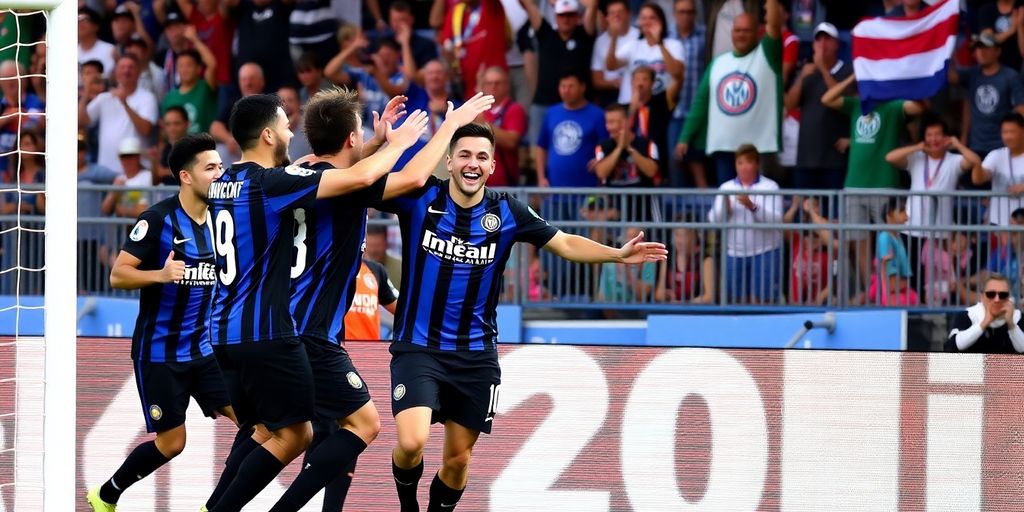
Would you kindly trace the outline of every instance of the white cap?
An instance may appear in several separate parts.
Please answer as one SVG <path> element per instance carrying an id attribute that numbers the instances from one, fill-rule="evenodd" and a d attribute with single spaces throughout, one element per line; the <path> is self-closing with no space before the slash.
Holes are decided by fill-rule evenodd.
<path id="1" fill-rule="evenodd" d="M 815 38 L 820 33 L 825 33 L 833 38 L 838 39 L 839 35 L 837 28 L 833 24 L 826 22 L 822 22 L 817 25 L 814 31 Z"/>
<path id="2" fill-rule="evenodd" d="M 120 141 L 118 155 L 136 155 L 142 153 L 142 145 L 139 139 L 132 137 L 123 139 L 121 142 Z"/>
<path id="3" fill-rule="evenodd" d="M 555 4 L 555 14 L 578 13 L 579 11 L 579 4 L 578 0 L 557 0 Z"/>

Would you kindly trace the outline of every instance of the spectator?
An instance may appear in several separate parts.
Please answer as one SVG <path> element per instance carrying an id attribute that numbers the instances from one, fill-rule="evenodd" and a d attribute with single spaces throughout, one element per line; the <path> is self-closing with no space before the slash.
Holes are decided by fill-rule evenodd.
<path id="1" fill-rule="evenodd" d="M 152 42 L 144 26 L 140 13 L 141 6 L 133 1 L 127 1 L 117 6 L 114 10 L 111 19 L 111 33 L 115 47 L 115 55 L 123 54 L 129 42 L 138 38 L 145 41 L 147 45 L 152 46 Z"/>
<path id="2" fill-rule="evenodd" d="M 708 0 L 707 4 L 708 20 L 707 60 L 710 62 L 713 58 L 728 52 L 734 49 L 734 32 L 736 21 L 746 13 L 751 16 L 758 11 L 760 3 L 755 0 Z"/>
<path id="3" fill-rule="evenodd" d="M 668 129 L 668 138 L 665 148 L 672 148 L 678 139 L 693 104 L 701 78 L 704 74 L 706 65 L 705 52 L 706 29 L 704 25 L 697 23 L 696 0 L 676 0 L 674 7 L 674 16 L 676 24 L 676 36 L 683 48 L 683 56 L 682 61 L 686 66 L 681 80 L 673 83 L 673 87 L 667 89 L 667 99 L 676 101 Z M 681 187 L 687 184 L 686 175 L 690 176 L 692 184 L 700 189 L 708 187 L 702 151 L 693 147 L 685 159 L 677 158 L 674 150 L 669 156 L 671 172 L 668 173 L 668 184 L 672 187 Z M 685 166 L 687 174 L 680 173 L 680 166 Z"/>
<path id="4" fill-rule="evenodd" d="M 41 185 L 45 183 L 45 150 L 42 136 L 36 132 L 24 128 L 20 133 L 17 151 L 3 159 L 10 161 L 8 168 L 12 174 L 9 183 L 16 184 L 20 187 L 26 185 Z M 19 212 L 24 215 L 45 215 L 45 194 L 35 191 L 10 192 L 3 195 L 3 204 L 2 213 L 9 215 Z"/>
<path id="5" fill-rule="evenodd" d="M 842 96 L 853 83 L 856 77 L 852 75 L 829 89 L 821 99 L 824 106 L 846 113 L 850 118 L 850 132 L 849 163 L 843 189 L 863 192 L 901 188 L 899 172 L 885 160 L 885 156 L 898 145 L 908 117 L 919 115 L 924 110 L 920 103 L 912 101 L 894 100 L 877 104 L 873 111 L 862 115 L 861 102 L 857 96 Z M 845 206 L 846 222 L 854 224 L 884 223 L 885 196 L 864 194 L 855 194 L 847 197 Z M 859 287 L 855 288 L 861 293 L 869 288 L 871 277 L 871 239 L 867 231 L 850 232 L 850 238 L 855 250 L 857 265 L 856 274 L 860 279 Z"/>
<path id="6" fill-rule="evenodd" d="M 719 186 L 736 176 L 734 152 L 741 141 L 737 138 L 752 135 L 759 153 L 776 153 L 779 149 L 780 90 L 781 56 L 781 14 L 778 0 L 767 0 L 767 32 L 761 42 L 757 43 L 755 18 L 749 14 L 742 14 L 736 18 L 733 28 L 734 52 L 716 57 L 702 79 L 694 106 L 691 110 L 676 147 L 676 157 L 683 158 L 700 130 L 706 129 L 706 151 L 714 159 Z M 710 108 L 712 89 L 716 108 Z M 750 126 L 760 127 L 755 133 L 750 133 Z"/>
<path id="7" fill-rule="evenodd" d="M 495 102 L 491 109 L 482 114 L 482 120 L 491 126 L 495 137 L 495 163 L 494 170 L 488 181 L 489 186 L 520 186 L 519 148 L 527 129 L 527 121 L 525 109 L 510 96 L 510 80 L 508 72 L 497 66 L 487 69 L 479 82 L 482 93 L 494 96 Z"/>
<path id="8" fill-rule="evenodd" d="M 968 146 L 982 157 L 1000 146 L 998 127 L 1002 119 L 1011 111 L 1024 112 L 1024 86 L 1017 71 L 1003 66 L 999 63 L 1000 48 L 991 34 L 981 34 L 971 43 L 979 66 L 954 70 L 951 66 L 948 76 L 950 83 L 963 85 L 969 93 L 970 111 L 964 118 L 964 126 L 961 132 L 968 134 Z"/>
<path id="9" fill-rule="evenodd" d="M 796 305 L 824 305 L 831 295 L 830 276 L 831 270 L 838 259 L 840 245 L 832 235 L 832 231 L 826 227 L 830 225 L 829 220 L 821 215 L 819 201 L 814 198 L 807 198 L 800 202 L 795 200 L 785 216 L 787 222 L 796 215 L 794 209 L 801 208 L 813 225 L 822 227 L 801 231 L 795 230 L 791 232 L 792 258 L 790 268 L 790 280 L 789 295 L 790 303 Z"/>
<path id="10" fill-rule="evenodd" d="M 660 303 L 667 302 L 685 303 L 696 302 L 700 297 L 702 258 L 702 243 L 698 234 L 694 229 L 680 227 L 673 230 L 672 239 L 673 243 L 669 259 L 659 263 L 658 280 L 655 292 L 655 301 Z"/>
<path id="11" fill-rule="evenodd" d="M 177 5 L 186 20 L 193 26 L 200 39 L 209 49 L 218 65 L 216 72 L 216 79 L 218 94 L 226 100 L 229 93 L 231 84 L 233 55 L 231 46 L 235 31 L 234 20 L 230 15 L 229 2 L 212 0 L 177 0 Z"/>
<path id="12" fill-rule="evenodd" d="M 167 47 L 164 51 L 163 55 L 156 59 L 160 63 L 164 73 L 165 81 L 163 90 L 168 91 L 172 90 L 178 86 L 177 58 L 179 54 L 190 48 L 186 32 L 187 21 L 178 11 L 171 11 L 165 14 L 163 25 L 163 34 L 167 42 Z"/>
<path id="13" fill-rule="evenodd" d="M 333 84 L 345 85 L 354 88 L 367 72 L 366 67 L 373 62 L 366 49 L 371 45 L 366 35 L 356 27 L 349 25 L 344 25 L 338 30 L 337 37 L 341 50 L 324 66 L 324 74 Z"/>
<path id="14" fill-rule="evenodd" d="M 143 167 L 141 158 L 142 146 L 138 138 L 127 138 L 121 140 L 118 148 L 120 163 L 123 172 L 114 180 L 114 184 L 123 186 L 129 190 L 121 191 L 111 191 L 104 200 L 101 210 L 104 215 L 115 215 L 119 217 L 136 218 L 149 206 L 150 202 L 145 193 L 137 189 L 153 186 L 153 180 L 151 171 Z"/>
<path id="15" fill-rule="evenodd" d="M 645 66 L 640 66 L 632 71 L 630 83 L 633 89 L 629 104 L 630 129 L 640 136 L 652 141 L 658 149 L 658 156 L 666 153 L 665 143 L 670 113 L 668 103 L 664 92 L 655 94 L 653 90 L 655 86 L 656 74 L 652 68 Z M 660 184 L 664 167 L 663 160 L 658 157 L 659 175 L 654 177 L 655 184 Z"/>
<path id="16" fill-rule="evenodd" d="M 99 31 L 101 24 L 101 16 L 95 11 L 87 7 L 79 8 L 78 21 L 78 61 L 80 65 L 91 60 L 95 60 L 101 62 L 105 79 L 115 67 L 115 49 L 114 45 L 99 39 Z"/>
<path id="17" fill-rule="evenodd" d="M 641 33 L 641 38 L 626 40 L 622 47 L 617 46 L 618 37 L 611 40 L 606 60 L 608 69 L 616 70 L 625 67 L 627 72 L 623 75 L 618 98 L 619 102 L 625 104 L 629 103 L 634 92 L 631 82 L 634 72 L 641 67 L 648 67 L 654 71 L 653 94 L 664 94 L 673 83 L 683 78 L 683 48 L 680 41 L 668 37 L 667 22 L 664 12 L 656 3 L 647 2 L 639 9 L 638 22 Z M 655 138 L 657 144 L 663 143 Z"/>
<path id="18" fill-rule="evenodd" d="M 162 101 L 167 92 L 167 79 L 163 69 L 151 60 L 151 52 L 147 42 L 140 38 L 130 40 L 125 49 L 125 54 L 133 55 L 141 65 L 139 80 L 139 89 L 150 91 L 158 101 Z"/>
<path id="19" fill-rule="evenodd" d="M 443 52 L 452 72 L 457 96 L 466 94 L 471 95 L 477 89 L 476 78 L 479 70 L 496 65 L 507 70 L 506 52 L 511 42 L 511 35 L 500 0 L 462 0 L 448 9 L 441 30 L 441 37 Z"/>
<path id="20" fill-rule="evenodd" d="M 3 94 L 0 104 L 0 154 L 7 153 L 17 148 L 18 136 L 22 129 L 35 129 L 42 130 L 45 126 L 45 105 L 36 95 L 30 92 L 27 86 L 27 79 L 21 78 L 25 73 L 21 65 L 14 60 L 0 61 L 0 90 Z M 0 174 L 6 173 L 10 169 L 7 165 L 8 158 L 0 159 Z"/>
<path id="21" fill-rule="evenodd" d="M 300 105 L 305 105 L 317 92 L 335 87 L 324 75 L 324 68 L 319 64 L 315 55 L 311 53 L 304 53 L 296 60 L 296 69 L 298 80 L 301 86 L 298 90 Z"/>
<path id="22" fill-rule="evenodd" d="M 388 6 L 388 13 L 390 32 L 379 33 L 381 38 L 393 37 L 400 41 L 399 33 L 409 33 L 409 44 L 415 64 L 417 69 L 422 69 L 429 61 L 439 59 L 437 44 L 432 40 L 417 34 L 414 30 L 415 20 L 412 7 L 406 0 L 395 0 Z M 415 77 L 416 82 L 422 84 L 422 76 Z"/>
<path id="23" fill-rule="evenodd" d="M 396 284 L 396 288 L 401 285 L 401 273 L 402 263 L 400 258 L 392 255 L 388 250 L 388 232 L 386 227 L 381 225 L 368 225 L 366 230 L 365 241 L 364 259 L 372 260 L 385 266 L 388 274 Z"/>
<path id="24" fill-rule="evenodd" d="M 598 36 L 594 43 L 591 65 L 591 77 L 594 95 L 599 105 L 604 106 L 617 101 L 626 69 L 609 70 L 607 63 L 609 49 L 613 39 L 619 47 L 625 47 L 627 42 L 640 38 L 640 30 L 631 25 L 631 15 L 629 5 L 629 0 L 609 0 L 605 7 L 605 20 L 608 28 Z"/>
<path id="25" fill-rule="evenodd" d="M 598 185 L 598 179 L 592 170 L 591 157 L 599 142 L 609 137 L 604 125 L 604 112 L 598 107 L 588 102 L 584 96 L 586 87 L 583 77 L 568 71 L 560 80 L 558 89 L 563 104 L 547 109 L 537 141 L 537 146 L 534 160 L 537 167 L 538 185 L 542 187 L 592 187 Z"/>
<path id="26" fill-rule="evenodd" d="M 229 5 L 238 9 L 236 62 L 259 64 L 264 73 L 267 89 L 273 91 L 278 89 L 281 85 L 294 82 L 294 68 L 289 48 L 289 19 L 292 2 L 283 0 L 227 0 Z"/>
<path id="27" fill-rule="evenodd" d="M 846 165 L 846 151 L 849 146 L 849 120 L 842 113 L 825 107 L 820 99 L 828 90 L 852 74 L 852 65 L 838 59 L 839 43 L 837 28 L 828 23 L 821 23 L 815 28 L 812 62 L 806 63 L 785 96 L 785 109 L 799 109 L 801 123 L 809 129 L 799 131 L 799 137 L 794 185 L 798 189 L 828 189 L 833 190 L 842 188 Z"/>
<path id="28" fill-rule="evenodd" d="M 104 78 L 104 68 L 102 63 L 97 60 L 91 60 L 85 62 L 80 65 L 79 74 L 79 91 L 78 98 L 81 99 L 85 95 L 91 94 L 93 98 L 107 87 Z M 91 87 L 95 82 L 95 79 L 99 79 L 102 87 L 98 92 Z"/>
<path id="29" fill-rule="evenodd" d="M 156 98 L 149 92 L 138 88 L 139 63 L 134 56 L 124 55 L 119 58 L 114 72 L 117 85 L 113 90 L 99 94 L 92 102 L 79 101 L 79 127 L 85 128 L 95 123 L 99 124 L 99 144 L 98 163 L 116 171 L 121 171 L 121 163 L 118 154 L 118 144 L 131 137 L 137 140 L 150 137 L 158 116 Z"/>
<path id="30" fill-rule="evenodd" d="M 596 159 L 594 170 L 598 180 L 606 186 L 617 188 L 649 188 L 654 186 L 659 172 L 658 164 L 659 154 L 657 146 L 652 140 L 642 136 L 638 136 L 629 128 L 627 107 L 620 104 L 612 104 L 605 109 L 605 125 L 609 138 L 605 139 L 597 146 Z M 655 198 L 645 195 L 636 197 L 618 197 L 623 203 L 615 205 L 627 221 L 655 221 Z"/>
<path id="31" fill-rule="evenodd" d="M 16 15 L 11 9 L 0 13 L 0 61 L 7 60 L 16 60 L 24 66 L 30 66 L 30 58 L 41 52 L 45 55 L 45 45 L 37 45 L 33 47 L 34 51 L 26 51 L 22 49 L 36 41 L 41 34 L 36 34 L 38 25 L 35 21 L 43 16 L 41 12 L 37 12 L 31 15 Z M 85 62 L 80 58 L 79 63 Z"/>
<path id="32" fill-rule="evenodd" d="M 383 339 L 381 335 L 381 317 L 380 310 L 381 306 L 393 316 L 396 310 L 398 292 L 382 264 L 372 260 L 363 258 L 355 279 L 355 291 L 350 309 L 344 317 L 345 333 L 345 340 L 379 341 Z"/>
<path id="33" fill-rule="evenodd" d="M 211 123 L 210 133 L 218 143 L 218 151 L 222 156 L 222 160 L 228 162 L 235 161 L 240 155 L 240 149 L 228 129 L 228 123 L 232 106 L 237 98 L 233 98 L 228 101 L 219 105 L 217 118 Z M 240 98 L 263 93 L 265 89 L 265 81 L 262 69 L 257 63 L 244 63 L 239 69 L 238 76 Z"/>
<path id="34" fill-rule="evenodd" d="M 1024 43 L 1024 38 L 1019 33 L 1020 25 L 1022 21 L 1020 3 L 1014 0 L 998 0 L 978 6 L 977 10 L 978 30 L 990 34 L 1001 49 L 998 57 L 1002 65 L 1013 70 L 1020 70 L 1022 62 L 1020 46 Z"/>
<path id="35" fill-rule="evenodd" d="M 383 112 L 387 103 L 391 97 L 405 94 L 412 82 L 411 77 L 415 75 L 414 61 L 410 58 L 404 60 L 410 64 L 401 65 L 401 56 L 403 52 L 411 51 L 410 47 L 393 40 L 382 40 L 378 45 L 377 51 L 371 55 L 371 62 L 368 66 L 366 73 L 353 77 L 360 92 L 360 96 L 365 105 L 364 116 L 364 122 L 372 118 L 372 112 Z"/>
<path id="36" fill-rule="evenodd" d="M 1021 328 L 1022 313 L 1015 308 L 1014 299 L 1015 295 L 1011 294 L 1010 280 L 1005 275 L 993 274 L 986 279 L 981 296 L 980 302 L 959 313 L 953 322 L 953 327 L 944 345 L 945 352 L 1003 353 L 1007 354 L 1024 353 L 1024 332 Z"/>
<path id="37" fill-rule="evenodd" d="M 913 274 L 907 250 L 896 230 L 907 223 L 906 201 L 902 198 L 890 197 L 885 212 L 885 221 L 892 231 L 880 231 L 877 236 L 877 252 L 878 276 L 869 294 L 874 300 L 883 305 L 910 305 L 918 303 L 918 295 L 909 285 L 909 280 Z"/>
<path id="38" fill-rule="evenodd" d="M 759 223 L 778 223 L 784 218 L 782 195 L 751 195 L 752 192 L 778 191 L 778 183 L 760 174 L 760 154 L 753 144 L 742 144 L 736 150 L 735 164 L 737 177 L 722 184 L 718 189 L 723 192 L 742 192 L 738 194 L 722 194 L 717 196 L 708 216 L 708 222 L 717 223 L 722 222 L 737 226 L 728 230 L 726 245 L 726 281 L 728 300 L 732 302 L 759 304 L 777 302 L 779 298 L 779 285 L 781 281 L 781 253 L 783 238 L 782 231 L 738 226 L 755 226 Z"/>
<path id="39" fill-rule="evenodd" d="M 102 213 L 103 192 L 79 190 L 77 194 L 77 217 L 80 221 L 78 227 L 78 291 L 94 292 L 102 290 L 108 274 L 104 269 L 100 255 L 105 233 L 102 225 L 90 222 L 81 222 L 81 219 L 101 217 Z M 84 140 L 79 139 L 77 153 L 78 185 L 111 185 L 118 174 L 114 171 L 97 164 L 90 164 L 87 159 L 88 149 Z"/>
<path id="40" fill-rule="evenodd" d="M 613 304 L 650 302 L 653 296 L 657 279 L 657 271 L 658 263 L 648 262 L 641 265 L 626 266 L 613 263 L 603 263 L 600 269 L 598 301 Z M 640 228 L 632 227 L 626 229 L 625 235 L 620 242 L 625 243 L 637 237 L 641 232 Z M 615 317 L 622 317 L 621 313 L 614 310 L 606 310 L 606 316 Z"/>
<path id="41" fill-rule="evenodd" d="M 151 168 L 157 173 L 157 183 L 170 185 L 176 184 L 168 160 L 172 146 L 189 133 L 190 124 L 187 112 L 182 106 L 171 106 L 165 110 L 161 120 L 161 138 L 156 149 L 157 159 L 151 163 Z"/>
<path id="42" fill-rule="evenodd" d="M 313 153 L 303 128 L 303 104 L 300 103 L 299 94 L 295 87 L 289 85 L 285 85 L 278 89 L 277 94 L 282 101 L 284 110 L 289 122 L 289 128 L 292 132 L 293 136 L 288 145 L 288 152 L 291 160 L 295 161 L 302 157 Z"/>
<path id="43" fill-rule="evenodd" d="M 925 302 L 931 306 L 958 304 L 967 301 L 972 295 L 968 287 L 973 253 L 970 247 L 970 239 L 965 232 L 954 232 L 948 237 L 926 239 L 921 252 L 921 266 L 924 272 L 924 284 Z"/>
<path id="44" fill-rule="evenodd" d="M 1005 226 L 1009 224 L 1011 213 L 1024 206 L 1024 201 L 1021 197 L 1024 193 L 1024 140 L 1024 116 L 1017 112 L 1011 112 L 1004 117 L 1001 124 L 1001 136 L 1005 147 L 990 152 L 979 167 L 975 167 L 972 173 L 972 182 L 976 185 L 981 185 L 990 181 L 993 194 L 989 206 L 989 224 Z M 1011 197 L 1006 197 L 1008 193 Z"/>
<path id="45" fill-rule="evenodd" d="M 291 10 L 288 22 L 289 29 L 288 40 L 291 46 L 291 57 L 296 60 L 305 53 L 311 53 L 317 66 L 321 67 L 340 50 L 339 44 L 335 37 L 339 22 L 331 6 L 331 0 L 291 0 L 290 4 Z"/>
<path id="46" fill-rule="evenodd" d="M 429 61 L 423 70 L 424 84 L 423 88 L 407 80 L 408 85 L 406 107 L 407 112 L 421 110 L 427 113 L 429 122 L 426 130 L 415 144 L 406 150 L 395 165 L 395 169 L 404 167 L 420 149 L 422 149 L 441 125 L 450 101 L 457 107 L 461 105 L 461 101 L 451 95 L 448 85 L 448 75 L 446 67 L 438 61 Z M 433 173 L 440 178 L 446 177 L 448 173 L 444 162 L 439 162 Z M 375 112 L 383 112 L 383 109 Z"/>
<path id="47" fill-rule="evenodd" d="M 978 155 L 963 145 L 957 138 L 950 135 L 947 125 L 939 117 L 923 121 L 923 140 L 919 143 L 892 150 L 886 156 L 887 162 L 900 169 L 904 169 L 910 174 L 911 192 L 933 192 L 950 193 L 956 190 L 959 178 L 962 173 L 982 164 Z M 952 197 L 911 195 L 908 206 L 909 226 L 919 227 L 954 226 Z M 920 271 L 919 258 L 925 239 L 934 239 L 940 236 L 939 232 L 910 230 L 900 235 L 909 250 L 910 268 L 915 271 Z M 960 154 L 950 153 L 951 148 Z M 922 288 L 914 287 L 920 293 Z"/>
<path id="48" fill-rule="evenodd" d="M 595 0 L 590 0 L 584 13 L 582 27 L 580 23 L 579 4 L 577 0 L 556 0 L 555 5 L 557 29 L 553 29 L 544 17 L 534 0 L 520 0 L 528 15 L 537 57 L 537 76 L 534 98 L 528 113 L 530 122 L 528 136 L 531 142 L 537 141 L 545 116 L 546 110 L 559 102 L 561 94 L 561 77 L 569 73 L 579 76 L 588 76 L 596 29 L 596 10 L 594 6 Z"/>
<path id="49" fill-rule="evenodd" d="M 886 12 L 886 16 L 893 17 L 903 17 L 912 16 L 920 13 L 926 6 L 922 0 L 902 0 L 897 4 Z"/>
<path id="50" fill-rule="evenodd" d="M 213 55 L 196 35 L 194 28 L 190 25 L 187 29 L 187 36 L 193 43 L 193 49 L 187 50 L 179 54 L 177 60 L 177 67 L 179 78 L 179 86 L 168 93 L 160 104 L 163 111 L 172 106 L 182 106 L 189 113 L 190 133 L 208 132 L 216 114 L 217 88 L 216 72 L 217 66 Z"/>

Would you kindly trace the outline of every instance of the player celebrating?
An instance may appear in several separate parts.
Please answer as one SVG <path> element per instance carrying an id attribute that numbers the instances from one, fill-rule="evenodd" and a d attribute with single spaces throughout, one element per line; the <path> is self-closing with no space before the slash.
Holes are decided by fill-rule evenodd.
<path id="1" fill-rule="evenodd" d="M 643 241 L 643 232 L 619 249 L 556 230 L 524 204 L 505 193 L 490 191 L 483 186 L 494 169 L 494 136 L 487 126 L 473 123 L 459 128 L 453 137 L 447 162 L 450 180 L 431 179 L 417 192 L 382 205 L 382 209 L 399 214 L 403 238 L 403 276 L 391 350 L 392 405 L 399 441 L 393 452 L 393 471 L 402 512 L 419 511 L 415 493 L 423 470 L 422 452 L 427 440 L 431 422 L 444 422 L 445 434 L 442 464 L 430 486 L 428 511 L 450 511 L 456 506 L 466 485 L 470 454 L 480 432 L 490 433 L 499 394 L 500 376 L 496 346 L 496 308 L 504 268 L 515 241 L 528 242 L 579 263 L 621 262 L 633 264 L 666 259 L 665 245 Z"/>
<path id="2" fill-rule="evenodd" d="M 141 214 L 115 262 L 110 277 L 111 286 L 120 289 L 141 289 L 139 312 L 132 343 L 132 355 L 138 389 L 148 432 L 156 432 L 156 439 L 137 446 L 110 479 L 87 494 L 87 500 L 94 511 L 114 511 L 122 493 L 131 485 L 150 474 L 182 452 L 186 444 L 185 415 L 191 397 L 195 397 L 205 415 L 215 417 L 219 414 L 236 420 L 211 347 L 207 325 L 215 281 L 214 252 L 209 216 L 205 201 L 208 187 L 224 171 L 214 140 L 206 133 L 186 137 L 175 144 L 169 154 L 169 164 L 179 182 L 179 193 L 156 204 Z"/>
<path id="3" fill-rule="evenodd" d="M 256 94 L 239 100 L 233 107 L 229 123 L 232 134 L 242 150 L 241 161 L 232 165 L 210 187 L 208 197 L 213 216 L 218 285 L 210 320 L 210 336 L 233 405 L 241 425 L 259 425 L 256 435 L 270 437 L 244 457 L 234 478 L 216 503 L 207 503 L 210 511 L 239 511 L 291 461 L 303 451 L 310 441 L 313 412 L 313 378 L 306 354 L 289 311 L 290 270 L 294 240 L 304 234 L 294 229 L 294 210 L 314 208 L 316 198 L 334 197 L 368 187 L 389 171 L 404 150 L 412 145 L 426 128 L 426 115 L 416 111 L 399 129 L 386 128 L 389 145 L 348 169 L 329 169 L 319 173 L 288 163 L 287 152 L 292 133 L 279 97 Z"/>
<path id="4" fill-rule="evenodd" d="M 443 124 L 424 148 L 419 151 L 402 171 L 382 177 L 368 188 L 333 198 L 316 201 L 315 208 L 295 210 L 297 225 L 295 243 L 298 259 L 292 269 L 293 280 L 291 309 L 314 375 L 317 417 L 335 419 L 341 428 L 320 443 L 308 454 L 302 471 L 271 511 L 278 512 L 297 511 L 322 488 L 347 470 L 349 465 L 375 438 L 379 430 L 379 417 L 364 383 L 339 340 L 344 335 L 344 317 L 352 303 L 355 275 L 360 266 L 362 244 L 365 237 L 366 207 L 416 190 L 423 186 L 445 153 L 445 149 L 458 127 L 469 123 L 493 104 L 493 97 L 479 94 L 455 111 L 451 104 Z M 306 107 L 305 132 L 318 161 L 310 166 L 316 173 L 334 167 L 351 167 L 361 155 L 363 135 L 359 119 L 358 93 L 336 90 L 318 93 Z M 374 129 L 383 130 L 379 123 Z"/>

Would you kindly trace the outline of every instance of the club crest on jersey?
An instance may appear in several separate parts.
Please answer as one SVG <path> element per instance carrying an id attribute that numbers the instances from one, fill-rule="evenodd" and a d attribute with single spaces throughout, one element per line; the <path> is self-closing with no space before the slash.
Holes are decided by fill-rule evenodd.
<path id="1" fill-rule="evenodd" d="M 363 282 L 366 287 L 371 290 L 375 290 L 378 288 L 378 284 L 374 275 L 372 272 L 368 272 L 362 275 Z"/>
<path id="2" fill-rule="evenodd" d="M 406 388 L 403 384 L 399 384 L 394 388 L 393 393 L 393 398 L 396 402 L 400 400 L 406 395 Z"/>
<path id="3" fill-rule="evenodd" d="M 721 111 L 730 116 L 742 115 L 751 109 L 757 98 L 757 86 L 752 77 L 745 73 L 737 71 L 727 75 L 719 82 L 716 92 L 716 101 Z"/>
<path id="4" fill-rule="evenodd" d="M 302 167 L 298 165 L 293 164 L 285 167 L 285 172 L 290 175 L 296 176 L 303 177 L 309 176 L 315 174 L 315 170 Z"/>
<path id="5" fill-rule="evenodd" d="M 158 421 L 162 418 L 162 409 L 157 405 L 152 405 L 149 409 L 149 414 L 152 419 Z"/>
<path id="6" fill-rule="evenodd" d="M 356 372 L 348 372 L 346 375 L 347 380 L 351 387 L 355 389 L 359 389 L 363 388 L 363 382 L 359 376 Z"/>
<path id="7" fill-rule="evenodd" d="M 457 263 L 476 265 L 486 265 L 494 262 L 496 251 L 496 242 L 483 247 L 470 244 L 460 238 L 452 236 L 451 240 L 442 240 L 432 231 L 428 229 L 424 231 L 421 245 L 424 250 L 440 258 Z"/>
<path id="8" fill-rule="evenodd" d="M 143 239 L 146 235 L 148 231 L 148 223 L 145 219 L 139 220 L 130 233 L 129 238 L 133 241 L 137 242 Z"/>
<path id="9" fill-rule="evenodd" d="M 501 224 L 500 218 L 496 215 L 491 213 L 487 213 L 481 220 L 481 226 L 485 231 L 490 232 L 495 232 L 500 228 Z"/>

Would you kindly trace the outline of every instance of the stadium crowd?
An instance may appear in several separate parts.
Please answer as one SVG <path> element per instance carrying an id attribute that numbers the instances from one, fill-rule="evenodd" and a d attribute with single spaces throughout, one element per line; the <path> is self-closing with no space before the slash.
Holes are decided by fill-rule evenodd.
<path id="1" fill-rule="evenodd" d="M 482 117 L 496 132 L 498 165 L 487 186 L 604 187 L 617 190 L 606 197 L 558 193 L 535 205 L 553 223 L 576 220 L 686 223 L 663 234 L 673 250 L 667 264 L 586 269 L 529 255 L 527 298 L 613 302 L 714 303 L 822 304 L 835 300 L 841 287 L 850 303 L 972 305 L 988 272 L 1010 275 L 1015 296 L 1021 283 L 1017 255 L 1024 241 L 1017 232 L 936 232 L 929 227 L 1024 224 L 1024 179 L 1014 172 L 1024 168 L 1024 89 L 1020 74 L 1024 44 L 1024 11 L 1017 0 L 963 1 L 948 87 L 930 100 L 884 102 L 862 116 L 852 69 L 851 30 L 865 16 L 913 16 L 929 6 L 920 0 L 653 0 L 127 0 L 84 0 L 79 9 L 79 183 L 141 186 L 173 183 L 166 161 L 170 145 L 188 133 L 209 131 L 226 163 L 237 160 L 240 151 L 225 124 L 236 99 L 263 92 L 281 96 L 296 135 L 289 148 L 293 160 L 310 152 L 300 128 L 305 103 L 317 91 L 340 85 L 359 90 L 366 123 L 396 94 L 408 96 L 407 108 L 428 111 L 432 121 L 422 145 L 439 125 L 447 105 L 482 90 L 498 100 Z M 46 93 L 41 79 L 3 80 L 43 69 L 46 53 L 37 45 L 34 51 L 0 52 L 4 115 L 0 119 L 0 154 L 11 151 L 20 126 L 22 151 L 41 147 L 42 118 L 26 116 L 16 125 L 7 114 L 43 111 Z M 152 201 L 142 192 L 80 193 L 79 217 L 136 217 Z M 81 290 L 96 291 L 114 253 L 97 228 L 79 231 L 82 272 Z M 677 209 L 640 191 L 659 188 L 722 189 L 721 196 L 693 195 Z M 7 161 L 0 159 L 5 182 L 40 183 L 43 171 L 39 160 L 22 158 L 19 170 Z M 886 191 L 947 192 L 990 188 L 993 198 L 968 200 L 897 194 Z M 838 233 L 828 225 L 839 222 L 880 225 L 877 231 Z M 19 203 L 23 213 L 42 213 L 42 195 Z M 625 227 L 600 233 L 604 240 L 629 239 L 634 233 Z M 836 287 L 838 263 L 851 265 L 850 282 Z M 785 189 L 821 190 L 819 197 L 772 193 Z M 12 38 L 9 15 L 1 21 L 0 39 Z M 3 213 L 11 213 L 18 203 L 5 196 Z M 838 190 L 852 191 L 841 206 L 835 200 Z"/>

